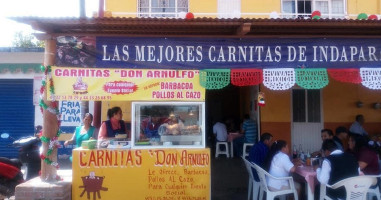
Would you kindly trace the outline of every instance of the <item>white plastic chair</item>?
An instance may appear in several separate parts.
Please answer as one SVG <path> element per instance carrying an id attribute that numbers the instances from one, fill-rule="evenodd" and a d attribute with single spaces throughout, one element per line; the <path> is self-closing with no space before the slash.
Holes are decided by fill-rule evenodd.
<path id="1" fill-rule="evenodd" d="M 380 184 L 378 184 L 377 187 L 373 188 L 369 188 L 368 193 L 368 198 L 369 200 L 373 200 L 374 195 L 377 199 L 377 200 L 381 200 L 380 188 Z M 380 179 L 381 177 L 381 175 L 376 175 L 378 176 L 374 176 L 378 179 Z"/>
<path id="2" fill-rule="evenodd" d="M 249 157 L 249 152 L 250 148 L 255 144 L 251 143 L 244 143 L 243 148 L 242 155 L 245 159 L 248 155 Z"/>
<path id="3" fill-rule="evenodd" d="M 250 200 L 250 196 L 253 191 L 253 195 L 252 198 L 253 200 L 257 200 L 258 198 L 260 187 L 260 182 L 257 182 L 254 178 L 253 171 L 251 170 L 255 170 L 254 165 L 249 161 L 242 156 L 242 158 L 244 161 L 247 171 L 249 175 L 248 192 L 248 200 Z"/>
<path id="4" fill-rule="evenodd" d="M 226 142 L 216 142 L 216 149 L 215 158 L 216 158 L 221 154 L 222 154 L 226 155 L 227 158 L 229 158 L 229 150 L 228 143 Z M 221 150 L 221 146 L 225 146 L 225 150 Z"/>
<path id="5" fill-rule="evenodd" d="M 346 191 L 346 199 L 349 200 L 366 200 L 368 190 L 369 190 L 370 186 L 376 184 L 377 182 L 377 177 L 375 176 L 370 176 L 364 175 L 362 176 L 358 176 L 347 178 L 336 183 L 332 185 L 326 185 L 322 184 L 320 192 L 321 192 L 320 196 L 320 200 L 332 200 L 326 193 L 326 187 L 334 189 L 344 186 L 344 187 Z"/>
<path id="6" fill-rule="evenodd" d="M 298 200 L 298 197 L 297 192 L 295 188 L 294 182 L 292 177 L 275 177 L 273 176 L 257 165 L 253 163 L 250 163 L 253 165 L 257 172 L 260 180 L 260 198 L 258 199 L 262 199 L 264 191 L 267 193 L 266 198 L 266 200 L 272 200 L 277 196 L 279 196 L 289 194 L 293 194 L 294 196 L 294 200 Z M 290 187 L 288 189 L 273 191 L 269 190 L 267 183 L 266 176 L 277 180 L 287 180 Z"/>
<path id="7" fill-rule="evenodd" d="M 227 143 L 230 143 L 230 158 L 233 158 L 234 156 L 234 150 L 233 141 L 231 141 Z"/>

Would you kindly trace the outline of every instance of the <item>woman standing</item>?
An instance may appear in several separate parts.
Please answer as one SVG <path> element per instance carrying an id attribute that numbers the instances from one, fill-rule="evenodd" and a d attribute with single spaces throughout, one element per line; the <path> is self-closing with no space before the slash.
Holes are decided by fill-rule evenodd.
<path id="1" fill-rule="evenodd" d="M 118 134 L 128 134 L 125 123 L 122 119 L 123 116 L 122 111 L 120 107 L 112 107 L 114 108 L 109 109 L 107 113 L 109 120 L 106 121 L 102 123 L 99 134 L 98 139 L 102 139 L 113 138 Z M 127 135 L 128 137 L 129 139 L 129 135 Z"/>
<path id="2" fill-rule="evenodd" d="M 96 138 L 97 136 L 98 131 L 95 127 L 91 125 L 93 120 L 93 115 L 89 113 L 86 113 L 83 119 L 83 126 L 80 126 L 76 127 L 76 131 L 75 132 L 70 140 L 65 141 L 64 145 L 66 146 L 70 144 L 76 144 L 76 147 L 80 147 L 83 141 L 89 140 L 91 138 Z"/>

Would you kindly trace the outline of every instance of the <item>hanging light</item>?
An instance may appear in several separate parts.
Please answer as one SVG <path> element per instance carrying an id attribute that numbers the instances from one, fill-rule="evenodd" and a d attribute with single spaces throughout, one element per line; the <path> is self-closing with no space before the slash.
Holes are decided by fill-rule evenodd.
<path id="1" fill-rule="evenodd" d="M 188 109 L 188 115 L 193 116 L 194 115 L 192 107 Z"/>
<path id="2" fill-rule="evenodd" d="M 169 113 L 169 117 L 174 117 L 175 116 L 175 112 L 174 109 L 175 111 L 174 107 L 171 107 L 171 112 Z"/>

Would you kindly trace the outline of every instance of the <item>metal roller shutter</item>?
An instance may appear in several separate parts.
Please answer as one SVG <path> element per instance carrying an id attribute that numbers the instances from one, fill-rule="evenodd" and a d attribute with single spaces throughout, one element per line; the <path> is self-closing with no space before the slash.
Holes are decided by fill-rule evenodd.
<path id="1" fill-rule="evenodd" d="M 2 79 L 0 82 L 0 133 L 9 133 L 12 138 L 19 139 L 20 137 L 33 135 L 34 131 L 34 116 L 33 93 L 33 79 Z M 0 157 L 16 158 L 18 155 L 18 150 L 15 148 L 6 146 L 12 143 L 12 140 L 8 139 L 0 139 Z"/>

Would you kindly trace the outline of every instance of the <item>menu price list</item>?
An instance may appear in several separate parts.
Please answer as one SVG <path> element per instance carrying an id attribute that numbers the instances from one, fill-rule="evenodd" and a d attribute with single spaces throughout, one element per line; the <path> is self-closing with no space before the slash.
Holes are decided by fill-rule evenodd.
<path id="1" fill-rule="evenodd" d="M 154 168 L 156 169 L 148 169 L 148 180 L 147 187 L 150 193 L 145 196 L 144 200 L 208 200 L 207 196 L 209 195 L 209 189 L 207 180 L 210 176 L 208 170 L 204 169 L 183 169 L 179 170 L 173 169 L 166 169 L 164 168 L 160 169 Z M 207 179 L 203 178 L 207 177 Z"/>

